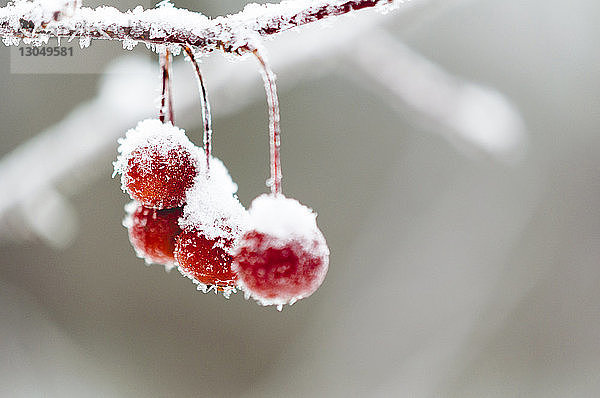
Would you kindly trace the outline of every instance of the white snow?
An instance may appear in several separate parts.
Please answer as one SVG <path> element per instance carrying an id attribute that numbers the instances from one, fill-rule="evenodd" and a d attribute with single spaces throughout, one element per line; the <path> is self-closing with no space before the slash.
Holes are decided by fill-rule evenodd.
<path id="1" fill-rule="evenodd" d="M 182 33 L 191 38 L 203 37 L 207 39 L 207 45 L 205 49 L 209 51 L 217 48 L 217 43 L 227 43 L 233 51 L 244 47 L 252 36 L 270 29 L 282 31 L 317 20 L 316 12 L 326 8 L 330 11 L 329 21 L 336 15 L 342 13 L 347 0 L 285 0 L 278 4 L 248 4 L 240 13 L 211 19 L 200 13 L 174 7 L 169 1 L 162 1 L 154 8 L 145 10 L 139 6 L 126 12 L 122 12 L 113 7 L 103 6 L 94 9 L 87 7 L 74 6 L 80 2 L 71 0 L 41 0 L 33 2 L 18 0 L 0 8 L 0 25 L 5 25 L 5 29 L 0 29 L 0 33 L 4 37 L 13 34 L 21 28 L 20 19 L 32 21 L 36 28 L 42 26 L 53 35 L 69 36 L 74 32 L 80 34 L 109 39 L 112 35 L 123 36 L 128 29 L 134 35 L 149 32 L 150 38 L 160 38 Z M 397 6 L 399 2 L 390 3 L 382 1 L 382 9 L 387 10 Z M 61 14 L 58 21 L 52 20 L 58 10 Z M 130 48 L 130 42 L 124 48 Z"/>
<path id="2" fill-rule="evenodd" d="M 215 285 L 207 285 L 203 283 L 198 281 L 193 275 L 183 268 L 179 266 L 177 267 L 181 274 L 189 279 L 196 285 L 196 289 L 204 293 L 210 293 L 212 290 L 217 296 L 219 292 L 219 288 Z M 232 293 L 237 293 L 237 287 L 233 286 L 226 286 L 224 287 L 220 287 L 222 293 L 225 298 L 229 299 Z"/>
<path id="3" fill-rule="evenodd" d="M 227 168 L 221 160 L 211 155 L 210 162 L 210 177 L 213 182 L 218 182 L 222 189 L 224 191 L 228 192 L 233 195 L 237 193 L 238 189 L 238 185 L 234 182 Z M 202 162 L 204 167 L 205 161 L 206 159 L 203 153 Z"/>
<path id="4" fill-rule="evenodd" d="M 202 232 L 208 239 L 227 238 L 236 242 L 247 227 L 247 212 L 234 194 L 233 188 L 238 188 L 232 181 L 224 165 L 219 161 L 213 158 L 208 178 L 205 172 L 198 174 L 193 186 L 187 192 L 183 216 L 179 221 L 181 229 L 192 228 Z"/>
<path id="5" fill-rule="evenodd" d="M 249 210 L 251 228 L 256 231 L 270 235 L 284 241 L 301 237 L 310 239 L 316 234 L 320 234 L 316 222 L 317 214 L 307 207 L 303 205 L 295 199 L 287 198 L 283 195 L 264 194 L 254 199 Z"/>
<path id="6" fill-rule="evenodd" d="M 123 40 L 122 44 L 124 49 L 131 50 L 138 44 L 138 41 L 127 38 L 128 39 Z"/>
<path id="7" fill-rule="evenodd" d="M 200 13 L 173 7 L 169 2 L 163 2 L 160 7 L 145 10 L 139 6 L 132 11 L 122 12 L 113 7 L 103 6 L 94 9 L 87 7 L 80 7 L 74 12 L 75 8 L 72 2 L 64 0 L 24 1 L 19 0 L 10 3 L 5 7 L 0 8 L 0 23 L 6 23 L 8 30 L 16 31 L 21 28 L 21 19 L 32 21 L 36 28 L 46 24 L 45 30 L 53 34 L 66 35 L 70 32 L 76 32 L 84 36 L 100 35 L 109 40 L 112 34 L 124 34 L 123 29 L 128 28 L 132 33 L 151 32 L 150 38 L 164 37 L 185 29 L 191 35 L 200 36 L 205 33 L 205 29 L 211 26 L 210 19 Z M 56 21 L 52 20 L 56 11 L 61 11 L 63 17 Z M 81 47 L 86 47 L 87 39 L 83 39 Z M 128 42 L 124 48 L 128 48 L 132 45 Z M 3 37 L 8 36 L 6 32 L 1 32 Z M 8 41 L 6 43 L 12 44 L 14 42 Z"/>
<path id="8" fill-rule="evenodd" d="M 91 37 L 89 36 L 81 36 L 79 39 L 79 44 L 82 49 L 89 47 L 91 43 Z"/>
<path id="9" fill-rule="evenodd" d="M 133 200 L 124 205 L 124 208 L 126 215 L 122 222 L 122 224 L 125 228 L 130 229 L 133 225 L 133 220 L 132 216 L 133 214 L 140 205 L 139 203 L 134 200 Z"/>
<path id="10" fill-rule="evenodd" d="M 129 159 L 133 151 L 142 147 L 147 147 L 155 149 L 161 154 L 167 155 L 168 152 L 174 148 L 182 148 L 188 150 L 197 160 L 201 154 L 200 151 L 187 137 L 184 130 L 174 126 L 170 122 L 164 123 L 157 119 L 147 119 L 139 122 L 136 127 L 127 131 L 125 137 L 118 140 L 119 145 L 118 150 L 119 155 L 114 163 L 114 172 L 113 176 L 119 173 L 124 174 L 127 168 Z"/>

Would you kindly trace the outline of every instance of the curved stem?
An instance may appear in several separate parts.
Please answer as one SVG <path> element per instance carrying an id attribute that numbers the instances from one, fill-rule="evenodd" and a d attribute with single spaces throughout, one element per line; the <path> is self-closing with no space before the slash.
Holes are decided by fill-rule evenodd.
<path id="1" fill-rule="evenodd" d="M 168 109 L 169 119 L 173 125 L 175 125 L 174 108 L 173 102 L 172 87 L 171 77 L 172 65 L 172 57 L 170 51 L 166 49 L 166 59 L 167 67 L 166 65 L 167 81 L 168 105 Z"/>
<path id="2" fill-rule="evenodd" d="M 171 82 L 170 76 L 171 66 L 171 55 L 168 49 L 164 54 L 160 54 L 160 63 L 162 75 L 161 103 L 159 113 L 159 120 L 164 123 L 168 116 L 168 120 L 174 125 L 175 123 L 173 106 Z"/>
<path id="3" fill-rule="evenodd" d="M 160 102 L 159 113 L 159 120 L 164 124 L 166 120 L 166 112 L 167 90 L 167 81 L 168 73 L 167 73 L 165 57 L 162 53 L 159 56 L 159 62 L 161 70 L 161 75 L 162 81 Z"/>
<path id="4" fill-rule="evenodd" d="M 203 126 L 203 143 L 205 151 L 207 171 L 210 171 L 210 160 L 212 148 L 211 139 L 212 141 L 212 125 L 210 107 L 207 92 L 200 69 L 193 52 L 189 46 L 182 45 L 182 47 L 190 59 L 195 69 L 199 88 L 202 112 Z"/>
<path id="5" fill-rule="evenodd" d="M 280 156 L 280 137 L 281 133 L 280 126 L 280 114 L 275 75 L 258 48 L 253 48 L 253 53 L 261 65 L 261 73 L 264 83 L 269 111 L 270 152 L 270 167 L 271 177 L 268 183 L 273 194 L 282 194 L 281 183 L 282 178 Z"/>

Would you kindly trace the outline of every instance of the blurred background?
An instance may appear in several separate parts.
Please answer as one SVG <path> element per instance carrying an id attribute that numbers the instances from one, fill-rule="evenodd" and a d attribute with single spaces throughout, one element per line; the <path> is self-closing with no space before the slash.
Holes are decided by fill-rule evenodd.
<path id="1" fill-rule="evenodd" d="M 77 42 L 63 44 L 77 51 L 65 73 L 20 59 L 16 47 L 0 50 L 1 125 L 0 146 L 0 397 L 284 396 L 529 397 L 587 397 L 600 395 L 600 156 L 600 3 L 592 0 L 471 0 L 415 0 L 386 15 L 370 11 L 278 36 L 266 44 L 280 85 L 284 192 L 319 212 L 318 223 L 331 249 L 330 269 L 323 286 L 312 296 L 280 312 L 234 295 L 229 299 L 199 292 L 188 279 L 137 259 L 121 223 L 127 198 L 111 175 L 117 138 L 140 119 L 156 116 L 159 79 L 157 57 L 141 45 L 129 53 L 117 42 L 95 41 L 81 53 Z M 263 192 L 268 174 L 267 110 L 257 65 L 251 58 L 232 63 L 216 52 L 202 63 L 214 112 L 214 152 L 229 167 L 244 205 Z M 191 65 L 179 56 L 175 63 L 175 117 L 197 145 L 201 142 L 200 107 Z M 245 1 L 176 1 L 176 5 L 216 16 L 240 11 Z M 105 3 L 126 11 L 140 2 L 84 1 L 87 7 Z"/>

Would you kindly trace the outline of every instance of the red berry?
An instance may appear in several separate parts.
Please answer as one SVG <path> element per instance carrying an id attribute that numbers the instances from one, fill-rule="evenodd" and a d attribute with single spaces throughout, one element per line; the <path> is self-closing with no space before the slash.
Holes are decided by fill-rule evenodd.
<path id="1" fill-rule="evenodd" d="M 239 285 L 249 295 L 264 305 L 278 305 L 279 310 L 283 304 L 292 304 L 299 299 L 310 296 L 322 284 L 328 268 L 329 252 L 325 240 L 316 225 L 316 216 L 311 210 L 294 200 L 281 196 L 264 195 L 254 200 L 250 212 L 250 223 L 254 226 L 243 235 L 234 255 L 234 271 L 238 273 Z"/>
<path id="2" fill-rule="evenodd" d="M 182 216 L 183 208 L 177 208 L 161 210 L 152 209 L 141 206 L 133 202 L 126 207 L 128 215 L 124 221 L 124 225 L 128 228 L 128 232 L 130 241 L 139 257 L 143 258 L 149 263 L 155 263 L 164 265 L 168 268 L 173 267 L 175 262 L 174 253 L 176 237 L 182 232 L 178 224 L 178 219 Z"/>
<path id="3" fill-rule="evenodd" d="M 181 206 L 185 203 L 185 193 L 193 184 L 194 179 L 198 173 L 197 162 L 193 155 L 182 146 L 171 147 L 165 153 L 161 148 L 145 146 L 137 149 L 132 152 L 128 161 L 126 172 L 123 177 L 124 185 L 132 198 L 145 206 L 161 209 L 170 208 Z"/>
<path id="4" fill-rule="evenodd" d="M 162 123 L 157 120 L 143 120 L 135 128 L 128 131 L 125 138 L 119 140 L 120 144 L 118 150 L 120 154 L 114 164 L 116 173 L 121 173 L 122 189 L 130 194 L 131 198 L 146 207 L 161 209 L 178 207 L 184 205 L 186 198 L 186 191 L 193 185 L 195 177 L 199 174 L 201 166 L 198 160 L 200 155 L 199 149 L 192 144 L 186 136 L 184 131 L 168 123 Z"/>
<path id="5" fill-rule="evenodd" d="M 228 292 L 235 289 L 237 276 L 231 269 L 232 260 L 231 251 L 233 241 L 221 237 L 213 239 L 208 239 L 203 232 L 191 228 L 186 230 L 176 238 L 175 257 L 181 272 L 199 283 L 202 290 L 206 291 L 207 286 L 216 286 L 220 291 Z"/>
<path id="6" fill-rule="evenodd" d="M 187 198 L 188 202 L 184 208 L 184 213 L 180 223 L 184 231 L 177 239 L 175 257 L 181 272 L 199 284 L 199 289 L 206 292 L 209 286 L 223 292 L 226 297 L 236 289 L 237 276 L 231 269 L 233 248 L 239 239 L 245 227 L 247 212 L 236 197 L 230 192 L 235 185 L 222 165 L 223 173 L 211 166 L 211 176 L 200 175 L 196 180 L 195 185 L 188 191 Z"/>

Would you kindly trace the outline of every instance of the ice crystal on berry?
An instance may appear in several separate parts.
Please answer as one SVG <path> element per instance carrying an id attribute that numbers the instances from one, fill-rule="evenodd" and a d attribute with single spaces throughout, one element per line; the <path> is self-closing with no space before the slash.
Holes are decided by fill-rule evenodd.
<path id="1" fill-rule="evenodd" d="M 175 256 L 180 272 L 191 279 L 199 285 L 198 289 L 204 292 L 209 292 L 211 286 L 215 286 L 216 290 L 223 291 L 227 298 L 232 291 L 235 291 L 237 276 L 231 269 L 232 259 L 231 253 L 232 245 L 232 240 L 222 237 L 213 239 L 207 238 L 203 232 L 192 228 L 186 230 L 178 236 L 175 249 Z"/>
<path id="2" fill-rule="evenodd" d="M 200 170 L 199 156 L 201 155 L 199 149 L 190 142 L 184 131 L 168 123 L 162 123 L 158 120 L 151 119 L 140 122 L 135 129 L 131 129 L 126 133 L 126 137 L 119 140 L 119 155 L 114 165 L 115 174 L 120 172 L 123 191 L 128 192 L 132 198 L 144 206 L 159 209 L 178 207 L 184 205 L 186 192 L 192 185 Z"/>
<path id="3" fill-rule="evenodd" d="M 195 180 L 192 188 L 187 191 L 185 209 L 179 225 L 183 228 L 193 228 L 203 231 L 206 236 L 211 239 L 222 237 L 235 240 L 245 229 L 247 222 L 247 212 L 232 191 L 233 186 L 238 187 L 232 181 L 224 165 L 220 162 L 222 167 L 212 167 L 218 162 L 211 162 L 209 176 L 201 172 Z"/>

